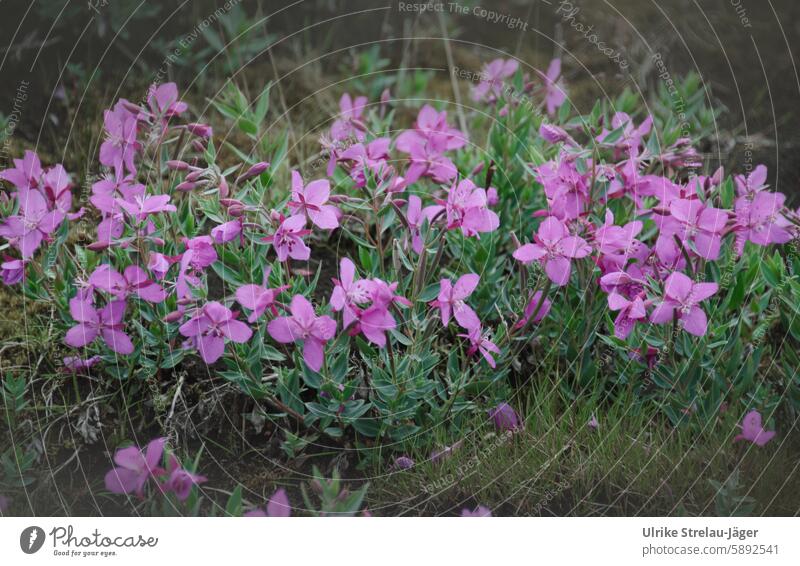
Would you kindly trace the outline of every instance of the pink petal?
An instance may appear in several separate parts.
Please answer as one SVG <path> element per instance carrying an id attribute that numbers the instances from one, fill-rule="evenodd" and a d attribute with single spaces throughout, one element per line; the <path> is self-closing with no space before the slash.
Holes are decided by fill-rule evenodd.
<path id="1" fill-rule="evenodd" d="M 291 514 L 291 508 L 288 497 L 284 489 L 280 488 L 274 493 L 267 504 L 267 515 L 270 517 L 289 517 Z"/>
<path id="2" fill-rule="evenodd" d="M 204 362 L 208 364 L 211 364 L 217 361 L 224 353 L 224 339 L 217 336 L 207 335 L 205 336 L 200 336 L 197 340 L 197 348 Z"/>
<path id="3" fill-rule="evenodd" d="M 65 336 L 65 343 L 71 347 L 80 348 L 94 341 L 98 334 L 98 330 L 94 327 L 83 324 L 79 324 L 69 329 Z"/>
<path id="4" fill-rule="evenodd" d="M 571 272 L 571 263 L 569 259 L 562 257 L 556 257 L 547 260 L 545 264 L 545 271 L 552 282 L 559 286 L 567 285 Z"/>
<path id="5" fill-rule="evenodd" d="M 267 328 L 268 332 L 273 339 L 281 343 L 292 343 L 302 338 L 303 334 L 301 330 L 293 319 L 289 317 L 279 317 L 270 321 Z"/>
<path id="6" fill-rule="evenodd" d="M 303 349 L 303 358 L 308 367 L 315 371 L 319 371 L 321 369 L 323 362 L 323 343 L 313 337 L 309 337 L 305 339 Z"/>
<path id="7" fill-rule="evenodd" d="M 453 289 L 452 295 L 454 299 L 462 300 L 470 296 L 480 282 L 480 276 L 474 273 L 470 273 L 461 276 L 457 281 Z"/>
<path id="8" fill-rule="evenodd" d="M 108 347 L 117 353 L 123 355 L 127 355 L 132 354 L 135 348 L 129 337 L 124 332 L 110 329 L 102 329 L 101 333 L 105 342 Z"/>

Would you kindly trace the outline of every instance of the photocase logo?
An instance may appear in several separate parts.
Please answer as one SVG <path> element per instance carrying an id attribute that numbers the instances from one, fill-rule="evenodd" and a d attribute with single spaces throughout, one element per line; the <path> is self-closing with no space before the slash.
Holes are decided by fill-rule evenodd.
<path id="1" fill-rule="evenodd" d="M 45 531 L 41 528 L 37 526 L 31 526 L 24 529 L 20 536 L 20 546 L 23 552 L 27 554 L 33 554 L 40 550 L 45 541 Z"/>

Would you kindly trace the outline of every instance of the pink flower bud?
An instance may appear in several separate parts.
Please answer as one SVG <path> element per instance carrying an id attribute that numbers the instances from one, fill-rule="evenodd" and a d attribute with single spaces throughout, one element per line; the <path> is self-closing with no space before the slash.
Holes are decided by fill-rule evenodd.
<path id="1" fill-rule="evenodd" d="M 206 139 L 210 138 L 213 133 L 212 127 L 206 124 L 196 123 L 191 123 L 186 125 L 186 129 L 191 133 L 201 138 Z"/>
<path id="2" fill-rule="evenodd" d="M 227 198 L 230 193 L 229 186 L 224 176 L 221 176 L 219 183 L 219 196 L 223 198 Z"/>
<path id="3" fill-rule="evenodd" d="M 190 165 L 182 160 L 169 160 L 166 164 L 169 169 L 179 171 L 185 171 L 189 169 Z"/>
<path id="4" fill-rule="evenodd" d="M 557 143 L 565 141 L 570 137 L 565 130 L 555 125 L 543 123 L 540 127 L 539 132 L 543 139 L 549 143 Z"/>
<path id="5" fill-rule="evenodd" d="M 497 191 L 494 187 L 490 187 L 487 191 L 487 204 L 492 207 L 498 204 L 499 200 Z"/>
<path id="6" fill-rule="evenodd" d="M 176 322 L 182 319 L 184 314 L 182 310 L 176 310 L 167 314 L 163 319 L 164 322 L 169 323 Z"/>
<path id="7" fill-rule="evenodd" d="M 191 182 L 183 182 L 179 184 L 175 187 L 175 191 L 186 192 L 193 190 L 197 187 L 197 183 Z"/>
<path id="8" fill-rule="evenodd" d="M 203 170 L 198 170 L 190 173 L 186 176 L 185 181 L 190 182 L 196 182 L 205 171 Z"/>
<path id="9" fill-rule="evenodd" d="M 271 164 L 267 162 L 258 162 L 252 166 L 236 180 L 237 184 L 242 182 L 246 180 L 259 175 L 265 171 Z"/>

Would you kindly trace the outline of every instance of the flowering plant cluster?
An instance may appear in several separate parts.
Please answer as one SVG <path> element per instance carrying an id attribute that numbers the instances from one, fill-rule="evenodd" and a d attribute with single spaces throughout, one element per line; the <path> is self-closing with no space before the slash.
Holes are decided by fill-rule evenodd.
<path id="1" fill-rule="evenodd" d="M 632 386 L 644 401 L 656 401 L 674 423 L 715 418 L 724 402 L 771 410 L 784 383 L 753 385 L 765 345 L 758 336 L 783 323 L 767 315 L 768 303 L 796 285 L 792 264 L 773 249 L 797 238 L 800 218 L 766 182 L 767 168 L 758 166 L 747 175 L 699 174 L 703 159 L 668 115 L 640 115 L 631 93 L 624 94 L 613 112 L 598 103 L 589 114 L 573 115 L 558 59 L 545 71 L 524 72 L 514 60 L 490 62 L 473 90 L 476 114 L 457 128 L 453 112 L 424 103 L 406 123 L 388 96 L 373 104 L 364 96 L 342 95 L 339 113 L 321 139 L 325 174 L 304 170 L 279 142 L 258 142 L 251 154 L 215 146 L 212 126 L 187 120 L 190 111 L 174 84 L 154 85 L 142 105 L 121 99 L 105 112 L 98 176 L 86 202 L 78 202 L 72 179 L 60 164 L 45 168 L 32 151 L 0 173 L 7 186 L 0 233 L 7 245 L 1 273 L 6 285 L 19 285 L 30 299 L 52 302 L 61 314 L 66 372 L 97 372 L 130 384 L 157 375 L 164 380 L 195 355 L 215 378 L 227 380 L 274 413 L 337 439 L 349 434 L 403 441 L 445 422 L 461 426 L 469 415 L 493 406 L 491 416 L 502 430 L 524 426 L 509 403 L 517 385 L 548 366 L 568 376 L 562 386 L 571 395 Z M 161 470 L 163 441 L 154 441 L 143 453 L 134 447 L 118 452 L 106 482 L 110 491 L 140 494 L 150 480 L 181 499 L 202 479 L 171 461 Z M 740 437 L 763 445 L 771 436 L 749 415 Z M 71 227 L 90 219 L 98 226 L 90 236 L 75 236 Z M 238 120 L 242 132 L 261 141 L 258 121 Z M 738 368 L 745 347 L 754 354 Z M 800 329 L 787 324 L 794 339 Z"/>

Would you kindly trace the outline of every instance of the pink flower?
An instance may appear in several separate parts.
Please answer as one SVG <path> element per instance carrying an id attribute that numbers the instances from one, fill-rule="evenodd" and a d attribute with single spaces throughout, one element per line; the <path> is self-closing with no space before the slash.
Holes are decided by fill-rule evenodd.
<path id="1" fill-rule="evenodd" d="M 651 250 L 636 237 L 643 228 L 643 223 L 639 221 L 633 221 L 623 226 L 614 225 L 614 215 L 610 210 L 606 210 L 606 223 L 595 231 L 593 241 L 601 255 L 601 269 L 615 271 L 624 269 L 629 260 L 636 260 L 640 263 L 644 262 Z"/>
<path id="2" fill-rule="evenodd" d="M 751 199 L 758 193 L 767 188 L 766 182 L 767 178 L 767 168 L 763 165 L 758 165 L 753 171 L 746 176 L 742 175 L 736 175 L 734 179 L 736 186 L 738 196 L 745 196 Z"/>
<path id="3" fill-rule="evenodd" d="M 126 308 L 126 300 L 110 301 L 104 308 L 99 310 L 94 307 L 89 299 L 80 293 L 70 300 L 70 311 L 72 318 L 79 323 L 68 331 L 65 338 L 65 343 L 72 347 L 79 348 L 91 343 L 100 335 L 108 347 L 119 354 L 126 355 L 131 354 L 134 350 L 133 344 L 123 329 L 123 320 Z"/>
<path id="4" fill-rule="evenodd" d="M 766 431 L 762 426 L 762 417 L 758 411 L 752 409 L 743 419 L 740 426 L 743 432 L 735 437 L 733 441 L 745 440 L 762 447 L 772 439 L 776 435 L 776 431 Z"/>
<path id="5" fill-rule="evenodd" d="M 543 185 L 548 201 L 552 215 L 562 220 L 570 220 L 580 217 L 587 205 L 589 197 L 589 179 L 577 169 L 574 159 L 568 158 L 563 158 L 558 162 L 546 162 L 535 169 L 536 179 Z"/>
<path id="6" fill-rule="evenodd" d="M 635 324 L 646 320 L 646 309 L 644 300 L 640 296 L 636 296 L 632 301 L 617 293 L 611 293 L 608 298 L 609 309 L 613 311 L 619 311 L 614 323 L 616 337 L 623 340 L 629 336 Z"/>
<path id="7" fill-rule="evenodd" d="M 167 472 L 169 476 L 163 487 L 165 491 L 173 492 L 179 501 L 185 501 L 189 496 L 193 487 L 207 481 L 206 477 L 188 471 L 181 467 L 177 459 L 171 455 L 169 461 Z"/>
<path id="8" fill-rule="evenodd" d="M 458 149 L 464 146 L 467 141 L 466 135 L 459 130 L 450 126 L 447 122 L 447 111 L 438 112 L 431 106 L 426 104 L 421 108 L 413 129 L 402 132 L 398 137 L 396 143 L 397 149 L 405 153 L 411 153 L 411 147 L 419 144 L 425 140 L 435 139 L 442 140 L 441 151 L 446 151 Z"/>
<path id="9" fill-rule="evenodd" d="M 478 101 L 486 100 L 491 103 L 498 99 L 502 94 L 503 82 L 515 74 L 519 66 L 517 61 L 513 59 L 506 59 L 498 58 L 485 65 L 480 75 L 481 79 L 478 85 L 473 88 L 472 93 L 473 100 Z"/>
<path id="10" fill-rule="evenodd" d="M 139 147 L 137 140 L 137 134 L 138 120 L 137 116 L 128 110 L 121 99 L 112 110 L 104 111 L 104 124 L 107 137 L 100 149 L 100 164 L 115 168 L 120 173 L 124 166 L 130 173 L 136 173 L 136 167 L 134 161 L 135 154 Z"/>
<path id="11" fill-rule="evenodd" d="M 143 197 L 146 189 L 144 185 L 135 182 L 134 176 L 130 175 L 123 177 L 118 173 L 104 177 L 92 185 L 92 191 L 93 195 L 90 198 L 90 202 L 101 211 L 107 214 L 119 214 L 122 210 L 117 200 L 123 200 L 129 202 L 135 202 L 137 197 Z"/>
<path id="12" fill-rule="evenodd" d="M 391 142 L 390 138 L 384 137 L 375 139 L 366 145 L 359 143 L 352 145 L 339 155 L 339 161 L 346 161 L 351 162 L 350 175 L 358 187 L 365 187 L 369 176 L 381 181 L 391 173 L 391 169 L 386 161 L 389 157 L 389 146 Z"/>
<path id="13" fill-rule="evenodd" d="M 543 122 L 540 127 L 539 133 L 542 138 L 549 143 L 553 144 L 563 142 L 568 142 L 572 145 L 577 145 L 571 137 L 564 129 L 553 124 Z"/>
<path id="14" fill-rule="evenodd" d="M 585 257 L 591 252 L 591 248 L 582 238 L 570 235 L 564 225 L 557 219 L 553 217 L 547 217 L 540 225 L 534 239 L 535 243 L 522 245 L 512 254 L 516 259 L 526 264 L 536 260 L 542 263 L 548 276 L 553 283 L 560 286 L 566 285 L 569 280 L 571 272 L 571 259 L 577 259 Z"/>
<path id="15" fill-rule="evenodd" d="M 343 311 L 343 323 L 345 330 L 357 319 L 358 306 L 369 302 L 374 285 L 372 281 L 363 279 L 355 280 L 355 264 L 347 257 L 340 259 L 340 276 L 338 280 L 334 279 L 334 288 L 330 300 L 331 308 L 336 312 Z"/>
<path id="16" fill-rule="evenodd" d="M 294 295 L 290 305 L 291 316 L 278 317 L 269 322 L 267 329 L 272 338 L 281 343 L 292 343 L 303 340 L 303 358 L 308 367 L 318 372 L 321 368 L 323 361 L 323 345 L 332 338 L 336 331 L 336 322 L 328 316 L 317 317 L 311 304 L 303 295 Z"/>
<path id="17" fill-rule="evenodd" d="M 26 260 L 16 259 L 8 255 L 4 255 L 4 260 L 0 266 L 0 277 L 5 285 L 14 285 L 25 279 L 25 270 Z"/>
<path id="18" fill-rule="evenodd" d="M 284 220 L 273 235 L 263 238 L 264 241 L 271 241 L 277 255 L 278 260 L 284 262 L 290 257 L 296 260 L 305 261 L 310 258 L 310 248 L 307 247 L 302 238 L 311 232 L 305 229 L 306 219 L 304 215 L 295 215 Z"/>
<path id="19" fill-rule="evenodd" d="M 397 146 L 399 150 L 409 154 L 410 165 L 404 176 L 406 184 L 411 184 L 423 177 L 429 177 L 438 183 L 445 183 L 450 182 L 458 175 L 458 170 L 451 160 L 443 155 L 447 149 L 448 137 L 442 134 L 433 134 L 429 136 L 417 136 L 401 145 L 399 137 Z"/>
<path id="20" fill-rule="evenodd" d="M 208 303 L 192 318 L 180 327 L 179 331 L 182 335 L 190 338 L 190 342 L 196 347 L 205 363 L 210 364 L 215 362 L 223 355 L 226 339 L 238 343 L 246 343 L 252 335 L 252 330 L 243 322 L 236 320 L 236 314 L 219 302 L 213 301 Z"/>
<path id="21" fill-rule="evenodd" d="M 159 280 L 163 279 L 168 271 L 171 265 L 176 262 L 178 258 L 173 258 L 157 252 L 154 252 L 150 254 L 147 267 L 150 272 Z"/>
<path id="22" fill-rule="evenodd" d="M 489 411 L 489 416 L 495 425 L 498 431 L 502 432 L 518 430 L 521 426 L 519 416 L 515 410 L 507 402 L 501 402 L 494 408 Z"/>
<path id="23" fill-rule="evenodd" d="M 277 310 L 274 305 L 275 300 L 278 295 L 290 287 L 288 285 L 273 289 L 267 288 L 268 280 L 270 269 L 266 268 L 263 276 L 262 285 L 249 284 L 238 288 L 236 292 L 236 299 L 242 306 L 252 311 L 248 318 L 248 322 L 252 323 L 262 316 L 268 308 L 274 315 L 278 314 Z"/>
<path id="24" fill-rule="evenodd" d="M 464 508 L 461 513 L 461 517 L 491 517 L 492 515 L 491 510 L 484 506 L 479 505 L 473 510 L 469 510 L 468 508 Z"/>
<path id="25" fill-rule="evenodd" d="M 213 240 L 208 236 L 197 236 L 193 238 L 185 240 L 187 250 L 192 252 L 190 264 L 195 270 L 201 270 L 207 268 L 219 259 L 213 244 Z"/>
<path id="26" fill-rule="evenodd" d="M 364 96 L 356 97 L 354 101 L 349 94 L 345 92 L 342 96 L 339 103 L 340 111 L 339 118 L 335 120 L 331 128 L 331 136 L 334 141 L 342 141 L 352 137 L 362 142 L 365 136 L 365 127 L 362 122 L 363 114 L 368 99 Z"/>
<path id="27" fill-rule="evenodd" d="M 773 193 L 765 191 L 755 193 L 751 201 L 746 197 L 739 197 L 735 204 L 736 223 L 733 229 L 736 235 L 735 249 L 741 255 L 745 242 L 749 241 L 760 246 L 765 246 L 775 243 L 781 244 L 789 242 L 793 237 L 790 231 L 791 223 L 783 216 L 785 196 L 781 193 Z"/>
<path id="28" fill-rule="evenodd" d="M 114 456 L 114 462 L 118 465 L 105 474 L 105 485 L 107 490 L 116 494 L 134 493 L 141 497 L 145 485 L 150 478 L 162 475 L 164 471 L 160 466 L 162 460 L 166 438 L 158 438 L 151 441 L 147 446 L 144 454 L 137 446 L 131 446 L 117 450 Z"/>
<path id="29" fill-rule="evenodd" d="M 90 284 L 115 296 L 116 300 L 123 300 L 132 294 L 136 294 L 139 298 L 152 303 L 162 303 L 166 298 L 166 293 L 160 285 L 149 279 L 145 271 L 138 266 L 134 265 L 126 267 L 123 274 L 118 273 L 115 269 L 108 264 L 103 264 L 96 268 L 88 280 Z"/>
<path id="30" fill-rule="evenodd" d="M 598 430 L 599 428 L 599 422 L 595 414 L 592 414 L 591 418 L 590 419 L 587 423 L 587 427 L 592 430 Z"/>
<path id="31" fill-rule="evenodd" d="M 460 228 L 463 234 L 468 237 L 477 236 L 481 233 L 494 232 L 499 226 L 499 218 L 496 213 L 489 209 L 486 190 L 476 187 L 472 181 L 465 179 L 450 188 L 445 205 L 447 224 L 448 229 Z"/>
<path id="32" fill-rule="evenodd" d="M 469 356 L 479 353 L 485 358 L 490 367 L 495 368 L 496 364 L 492 354 L 500 354 L 501 350 L 487 337 L 489 336 L 483 334 L 480 325 L 469 329 L 467 334 L 458 334 L 459 337 L 467 338 L 470 342 L 470 347 L 467 352 Z"/>
<path id="33" fill-rule="evenodd" d="M 411 195 L 408 199 L 408 203 L 406 213 L 406 218 L 408 222 L 411 238 L 411 247 L 416 254 L 421 254 L 424 244 L 421 234 L 421 227 L 425 217 L 423 212 L 421 199 L 415 195 Z"/>
<path id="34" fill-rule="evenodd" d="M 70 176 L 61 164 L 57 164 L 45 171 L 42 176 L 40 189 L 47 200 L 48 206 L 50 209 L 59 211 L 70 220 L 74 220 L 83 215 L 83 208 L 76 213 L 72 213 L 72 195 L 71 190 L 72 184 Z"/>
<path id="35" fill-rule="evenodd" d="M 675 239 L 675 235 L 683 242 L 687 249 L 695 251 L 699 256 L 712 261 L 718 259 L 721 245 L 722 234 L 728 220 L 728 213 L 723 210 L 706 206 L 698 200 L 676 199 L 671 201 L 669 208 L 671 214 L 663 219 L 660 224 L 661 231 L 655 247 L 659 259 L 666 264 L 674 264 L 680 252 Z M 693 245 L 689 248 L 688 243 Z"/>
<path id="36" fill-rule="evenodd" d="M 156 86 L 155 84 L 150 86 L 147 102 L 154 115 L 166 118 L 178 115 L 184 112 L 189 107 L 186 103 L 178 100 L 178 90 L 175 83 L 171 82 Z"/>
<path id="37" fill-rule="evenodd" d="M 528 303 L 524 311 L 523 316 L 515 325 L 516 328 L 521 328 L 528 324 L 532 316 L 536 313 L 536 315 L 533 319 L 533 323 L 537 324 L 549 314 L 553 303 L 545 297 L 543 304 L 539 308 L 539 303 L 542 299 L 542 291 L 538 291 L 533 294 L 531 299 Z"/>
<path id="38" fill-rule="evenodd" d="M 556 111 L 564 102 L 567 96 L 564 90 L 560 75 L 561 75 L 561 59 L 555 58 L 550 63 L 546 74 L 539 73 L 543 79 L 545 84 L 545 98 L 547 111 L 549 115 L 554 115 Z"/>
<path id="39" fill-rule="evenodd" d="M 236 179 L 236 183 L 239 184 L 249 179 L 260 175 L 270 167 L 270 162 L 257 162 L 250 167 L 241 175 Z"/>
<path id="40" fill-rule="evenodd" d="M 156 195 L 152 196 L 138 195 L 129 200 L 117 199 L 117 204 L 124 210 L 140 222 L 144 220 L 150 215 L 165 212 L 174 212 L 177 210 L 175 206 L 169 203 L 172 198 L 168 195 Z"/>
<path id="41" fill-rule="evenodd" d="M 707 326 L 707 318 L 705 313 L 697 304 L 717 293 L 718 287 L 717 283 L 695 283 L 687 276 L 680 272 L 674 272 L 667 279 L 665 283 L 665 295 L 663 301 L 651 312 L 650 321 L 657 324 L 669 323 L 676 315 L 684 330 L 695 336 L 702 336 L 706 334 Z"/>
<path id="42" fill-rule="evenodd" d="M 371 280 L 370 293 L 371 304 L 365 309 L 354 309 L 359 322 L 349 331 L 353 335 L 361 332 L 367 340 L 381 348 L 385 347 L 387 342 L 385 333 L 396 328 L 397 324 L 389 309 L 394 302 L 406 306 L 411 306 L 411 301 L 395 293 L 398 283 L 396 282 L 390 284 L 376 278 Z"/>
<path id="43" fill-rule="evenodd" d="M 340 213 L 338 208 L 332 205 L 324 204 L 328 201 L 330 194 L 330 186 L 328 180 L 324 179 L 312 181 L 304 187 L 303 179 L 297 171 L 292 171 L 292 198 L 287 204 L 294 215 L 308 216 L 312 223 L 321 229 L 332 230 L 339 226 L 338 217 Z"/>
<path id="44" fill-rule="evenodd" d="M 440 284 L 440 290 L 437 300 L 430 302 L 431 307 L 439 308 L 443 325 L 447 326 L 452 312 L 459 325 L 468 330 L 480 325 L 480 320 L 472 308 L 467 305 L 465 301 L 473 292 L 481 279 L 477 274 L 470 273 L 460 277 L 454 285 L 447 279 L 441 279 Z"/>
<path id="45" fill-rule="evenodd" d="M 56 210 L 48 211 L 47 203 L 41 193 L 35 189 L 19 190 L 18 196 L 20 204 L 20 214 L 9 216 L 4 224 L 0 226 L 0 235 L 8 239 L 13 245 L 19 249 L 23 259 L 29 259 L 40 246 L 45 237 L 58 229 L 64 218 L 64 214 Z"/>
<path id="46" fill-rule="evenodd" d="M 255 509 L 248 512 L 244 513 L 244 517 L 289 517 L 291 514 L 291 506 L 287 495 L 284 489 L 280 488 L 273 494 L 269 500 L 266 508 L 266 512 L 260 508 Z"/>
<path id="47" fill-rule="evenodd" d="M 87 370 L 89 369 L 101 361 L 100 356 L 96 355 L 85 359 L 78 356 L 68 356 L 63 358 L 64 367 L 62 371 L 70 373 L 77 373 L 83 370 Z"/>
<path id="48" fill-rule="evenodd" d="M 215 243 L 221 245 L 240 237 L 240 243 L 243 244 L 244 240 L 242 236 L 243 219 L 241 218 L 218 225 L 211 230 L 211 236 Z"/>
<path id="49" fill-rule="evenodd" d="M 38 188 L 42 173 L 42 168 L 40 160 L 37 153 L 26 149 L 23 159 L 13 159 L 14 167 L 0 171 L 0 178 L 11 183 L 19 190 L 25 190 L 33 188 Z"/>
<path id="50" fill-rule="evenodd" d="M 642 140 L 651 130 L 653 121 L 652 116 L 648 115 L 637 128 L 635 127 L 633 120 L 627 113 L 621 112 L 616 112 L 612 118 L 611 123 L 611 130 L 604 129 L 602 133 L 595 139 L 598 143 L 604 143 L 612 131 L 622 128 L 622 134 L 613 144 L 616 149 L 621 152 L 626 151 L 631 151 L 638 153 L 640 147 L 643 143 Z"/>

